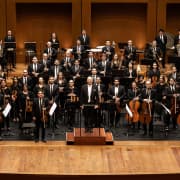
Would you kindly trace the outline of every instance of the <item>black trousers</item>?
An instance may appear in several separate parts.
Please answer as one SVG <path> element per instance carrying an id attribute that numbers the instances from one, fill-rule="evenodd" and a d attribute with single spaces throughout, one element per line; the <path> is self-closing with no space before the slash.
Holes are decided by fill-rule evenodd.
<path id="1" fill-rule="evenodd" d="M 43 124 L 45 123 L 39 120 L 38 119 L 37 117 L 36 123 L 35 136 L 35 140 L 39 140 L 40 139 L 40 135 L 39 132 L 40 134 L 40 129 L 42 129 L 42 133 L 41 136 L 42 140 L 45 140 L 46 134 L 46 124 Z"/>

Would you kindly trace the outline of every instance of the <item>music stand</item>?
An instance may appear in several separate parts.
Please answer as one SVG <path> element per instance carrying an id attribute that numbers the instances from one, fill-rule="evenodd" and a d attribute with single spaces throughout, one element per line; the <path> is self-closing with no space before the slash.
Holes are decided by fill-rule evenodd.
<path id="1" fill-rule="evenodd" d="M 16 46 L 16 42 L 4 42 L 5 46 L 7 61 L 7 66 L 9 64 L 9 68 L 7 67 L 7 75 L 8 77 L 8 72 L 13 70 L 12 69 L 13 62 L 15 66 L 15 54 Z"/>
<path id="2" fill-rule="evenodd" d="M 24 42 L 24 46 L 26 57 L 26 64 L 28 62 L 29 65 L 31 61 L 31 59 L 34 55 L 35 57 L 36 51 L 36 42 Z"/>
<path id="3" fill-rule="evenodd" d="M 119 42 L 118 44 L 118 48 L 121 50 L 123 50 L 127 45 L 128 47 L 128 43 L 123 42 Z"/>

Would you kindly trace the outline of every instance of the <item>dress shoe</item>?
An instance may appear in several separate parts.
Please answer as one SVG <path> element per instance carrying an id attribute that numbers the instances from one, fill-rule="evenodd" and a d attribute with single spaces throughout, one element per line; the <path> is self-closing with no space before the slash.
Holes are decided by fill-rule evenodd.
<path id="1" fill-rule="evenodd" d="M 38 143 L 39 141 L 39 139 L 35 139 L 35 143 Z"/>
<path id="2" fill-rule="evenodd" d="M 151 131 L 149 132 L 149 136 L 153 137 L 151 136 L 153 136 L 153 132 Z"/>
<path id="3" fill-rule="evenodd" d="M 143 136 L 147 135 L 147 131 L 144 131 Z"/>
<path id="4" fill-rule="evenodd" d="M 42 142 L 44 143 L 48 142 L 44 139 L 42 139 Z"/>

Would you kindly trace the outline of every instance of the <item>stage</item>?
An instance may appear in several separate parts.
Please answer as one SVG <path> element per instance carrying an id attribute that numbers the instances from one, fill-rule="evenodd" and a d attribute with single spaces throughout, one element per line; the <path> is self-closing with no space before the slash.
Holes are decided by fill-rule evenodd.
<path id="1" fill-rule="evenodd" d="M 155 178 L 159 179 L 161 177 L 165 179 L 170 177 L 175 178 L 179 178 L 180 170 L 180 142 L 176 141 L 115 141 L 113 145 L 72 145 L 66 145 L 66 141 L 50 141 L 46 143 L 38 142 L 40 143 L 35 143 L 32 141 L 2 141 L 0 144 L 0 152 L 1 156 L 0 165 L 0 175 L 1 179 L 8 179 L 16 177 L 19 179 L 51 179 L 55 178 L 78 179 L 94 177 L 95 179 L 99 177 L 106 179 L 110 176 L 114 179 L 118 179 L 122 176 L 125 179 L 145 179 L 143 178 L 150 179 Z"/>

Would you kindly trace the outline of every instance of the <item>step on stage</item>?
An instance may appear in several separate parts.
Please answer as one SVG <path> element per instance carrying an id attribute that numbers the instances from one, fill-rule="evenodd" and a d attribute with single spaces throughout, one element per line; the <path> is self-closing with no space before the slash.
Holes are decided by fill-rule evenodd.
<path id="1" fill-rule="evenodd" d="M 113 145 L 113 136 L 111 132 L 105 132 L 104 128 L 94 128 L 93 127 L 92 132 L 85 132 L 85 128 L 74 128 L 73 132 L 67 132 L 66 135 L 66 143 L 69 145 L 75 144 L 76 145 Z"/>

